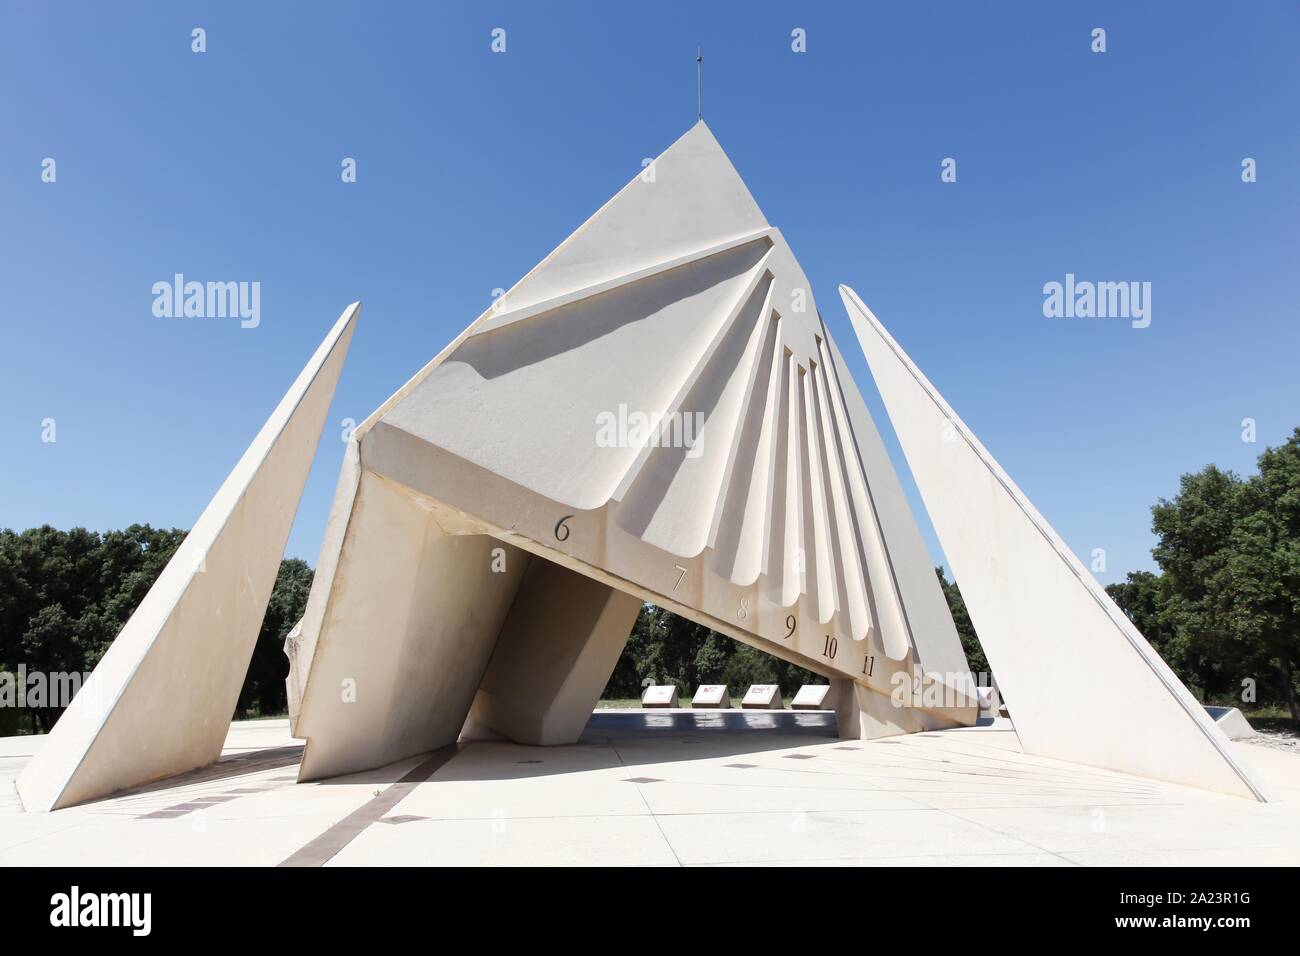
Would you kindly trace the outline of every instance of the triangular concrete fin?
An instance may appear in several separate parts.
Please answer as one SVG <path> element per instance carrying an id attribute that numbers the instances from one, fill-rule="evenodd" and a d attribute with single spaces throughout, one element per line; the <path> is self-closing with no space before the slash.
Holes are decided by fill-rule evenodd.
<path id="1" fill-rule="evenodd" d="M 207 765 L 219 757 L 240 692 L 360 309 L 356 302 L 344 311 L 197 521 L 17 781 L 19 795 L 28 811 L 58 809 Z"/>
<path id="2" fill-rule="evenodd" d="M 1188 691 L 850 287 L 839 286 L 842 297 L 873 376 L 1026 752 L 1263 800 L 1261 785 L 1233 754 L 1232 745 Z"/>

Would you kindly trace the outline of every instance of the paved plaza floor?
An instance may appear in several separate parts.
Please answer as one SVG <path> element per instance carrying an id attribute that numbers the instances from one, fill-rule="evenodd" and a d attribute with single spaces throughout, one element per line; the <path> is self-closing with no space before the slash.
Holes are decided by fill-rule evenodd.
<path id="1" fill-rule="evenodd" d="M 970 865 L 975 866 L 1300 865 L 1300 755 L 1239 741 L 1233 748 L 1269 782 L 1275 801 L 1264 804 L 1023 754 L 1010 724 L 866 741 L 837 740 L 832 713 L 599 711 L 577 745 L 547 748 L 483 741 L 464 743 L 365 773 L 304 785 L 295 783 L 301 748 L 282 719 L 233 723 L 221 761 L 210 768 L 84 806 L 47 813 L 24 813 L 12 782 L 43 741 L 37 736 L 0 738 L 0 865 L 353 865 Z"/>

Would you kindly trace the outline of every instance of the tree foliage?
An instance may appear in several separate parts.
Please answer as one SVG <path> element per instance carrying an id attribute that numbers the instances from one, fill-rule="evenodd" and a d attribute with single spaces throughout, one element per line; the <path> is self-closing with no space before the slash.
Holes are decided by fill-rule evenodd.
<path id="1" fill-rule="evenodd" d="M 792 693 L 805 683 L 824 683 L 825 679 L 809 671 L 748 646 L 654 605 L 646 604 L 642 608 L 627 644 L 602 695 L 606 699 L 640 698 L 643 687 L 649 684 L 675 684 L 684 695 L 690 695 L 702 683 L 727 684 L 732 691 L 743 693 L 752 683 L 778 684 L 786 695 Z"/>
<path id="2" fill-rule="evenodd" d="M 1181 478 L 1178 494 L 1171 500 L 1160 499 L 1151 511 L 1158 543 L 1152 552 L 1162 574 L 1131 573 L 1124 583 L 1110 586 L 1107 591 L 1182 679 L 1206 699 L 1228 699 L 1253 687 L 1257 703 L 1287 705 L 1293 719 L 1300 720 L 1296 675 L 1300 667 L 1300 428 L 1282 446 L 1265 450 L 1258 459 L 1259 473 L 1246 479 L 1212 465 Z"/>
<path id="3" fill-rule="evenodd" d="M 183 530 L 136 525 L 100 534 L 79 527 L 64 532 L 47 526 L 22 531 L 0 530 L 0 669 L 14 674 L 24 664 L 27 672 L 62 673 L 86 672 L 93 669 L 185 537 Z M 303 561 L 291 560 L 282 564 L 240 699 L 240 710 L 277 714 L 285 710 L 284 678 L 288 666 L 281 649 L 283 637 L 302 613 L 313 572 Z M 62 711 L 56 707 L 32 708 L 33 729 L 47 731 Z"/>
<path id="4" fill-rule="evenodd" d="M 974 628 L 960 591 L 956 584 L 947 580 L 942 567 L 937 567 L 935 571 L 954 623 L 972 674 L 991 673 L 991 669 Z"/>
<path id="5" fill-rule="evenodd" d="M 637 699 L 647 684 L 674 684 L 687 696 L 703 683 L 727 684 L 733 693 L 742 693 L 752 684 L 777 684 L 787 696 L 806 683 L 825 683 L 825 678 L 648 603 L 642 609 L 628 641 L 602 696 L 607 699 Z M 990 670 L 957 586 L 945 580 L 942 568 L 935 569 L 973 673 Z"/>
<path id="6" fill-rule="evenodd" d="M 1159 500 L 1152 510 L 1152 527 L 1159 541 L 1152 553 L 1162 573 L 1136 572 L 1106 590 L 1186 684 L 1205 699 L 1235 697 L 1248 681 L 1260 704 L 1285 704 L 1298 721 L 1297 675 L 1300 671 L 1300 428 L 1286 442 L 1259 455 L 1259 473 L 1246 479 L 1212 465 L 1183 477 L 1173 500 Z M 0 671 L 83 672 L 93 669 L 184 538 L 183 530 L 134 525 L 123 530 L 95 533 L 79 527 L 63 532 L 47 526 L 20 531 L 0 530 Z M 673 683 L 689 694 L 701 683 L 724 683 L 739 691 L 754 683 L 777 683 L 786 694 L 821 677 L 650 604 L 644 606 L 605 690 L 606 698 L 636 698 L 647 683 Z M 236 711 L 246 715 L 283 713 L 285 706 L 283 639 L 303 612 L 312 579 L 312 568 L 296 558 L 281 565 Z M 990 670 L 958 587 L 935 569 L 972 671 Z M 49 730 L 60 711 L 51 707 L 31 711 L 34 729 Z"/>
<path id="7" fill-rule="evenodd" d="M 313 569 L 302 559 L 287 559 L 281 563 L 237 706 L 237 712 L 251 716 L 281 714 L 287 712 L 287 697 L 285 681 L 288 674 L 288 661 L 283 649 L 286 636 L 303 614 L 313 579 Z"/>

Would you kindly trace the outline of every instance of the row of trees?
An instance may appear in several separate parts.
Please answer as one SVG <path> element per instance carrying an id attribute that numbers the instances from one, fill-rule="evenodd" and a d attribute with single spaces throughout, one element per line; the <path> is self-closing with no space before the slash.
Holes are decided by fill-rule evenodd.
<path id="1" fill-rule="evenodd" d="M 622 654 L 602 695 L 606 699 L 640 698 L 644 683 L 675 684 L 687 696 L 701 683 L 727 684 L 733 691 L 755 683 L 776 684 L 784 689 L 815 681 L 815 676 L 804 669 L 761 652 L 656 606 L 644 605 Z"/>
<path id="2" fill-rule="evenodd" d="M 1300 428 L 1284 444 L 1259 456 L 1259 473 L 1246 479 L 1213 466 L 1183 477 L 1178 495 L 1153 506 L 1154 557 L 1162 573 L 1136 572 L 1107 590 L 1184 682 L 1202 699 L 1283 705 L 1300 721 L 1296 676 L 1300 673 Z M 136 525 L 117 532 L 62 531 L 46 526 L 21 532 L 0 529 L 0 671 L 85 672 L 94 667 L 185 536 L 185 531 Z M 785 692 L 817 679 L 813 674 L 652 605 L 645 605 L 605 690 L 606 698 L 638 698 L 645 683 L 674 683 L 689 692 L 702 683 L 723 683 L 740 690 L 756 682 L 779 684 Z M 313 574 L 307 563 L 293 558 L 282 563 L 237 707 L 237 715 L 280 714 L 285 708 L 283 637 L 303 613 Z M 973 672 L 990 670 L 958 589 L 935 569 Z M 26 708 L 32 726 L 17 726 L 14 708 L 0 708 L 0 734 L 26 728 L 46 732 L 60 713 L 58 707 Z"/>
<path id="3" fill-rule="evenodd" d="M 1300 430 L 1296 428 L 1285 443 L 1258 456 L 1258 474 L 1245 478 L 1212 465 L 1181 478 L 1179 493 L 1171 500 L 1160 499 L 1152 509 L 1152 527 L 1158 542 L 1152 552 L 1161 573 L 1135 572 L 1106 590 L 1192 692 L 1207 702 L 1286 707 L 1295 722 L 1300 719 Z M 726 683 L 737 689 L 753 683 L 778 683 L 785 691 L 813 679 L 813 675 L 648 604 L 606 689 L 605 697 L 635 698 L 648 678 L 690 690 L 702 683 Z M 938 567 L 937 575 L 973 673 L 991 671 L 957 586 Z"/>
<path id="4" fill-rule="evenodd" d="M 184 530 L 135 525 L 123 530 L 97 533 L 78 528 L 63 532 L 47 526 L 19 532 L 0 530 L 0 670 L 15 674 L 22 664 L 27 673 L 83 673 L 93 669 L 186 535 Z M 675 683 L 688 693 L 701 683 L 725 683 L 737 690 L 756 683 L 779 684 L 787 693 L 804 683 L 820 681 L 811 672 L 749 647 L 663 609 L 646 604 L 603 694 L 607 698 L 638 698 L 646 682 Z M 287 663 L 282 651 L 284 637 L 301 616 L 311 587 L 312 570 L 304 561 L 293 559 L 282 562 L 238 703 L 237 715 L 268 715 L 284 713 Z M 23 730 L 48 731 L 62 710 L 56 706 L 0 710 L 0 734 Z M 974 671 L 988 670 L 958 590 L 937 571 Z"/>
<path id="5" fill-rule="evenodd" d="M 98 533 L 77 528 L 64 532 L 47 526 L 22 531 L 0 530 L 0 670 L 16 675 L 21 664 L 28 673 L 82 673 L 93 669 L 186 535 L 181 529 L 156 529 L 146 525 L 134 525 L 123 530 Z M 313 573 L 305 562 L 294 559 L 282 563 L 238 706 L 241 713 L 283 713 L 287 662 L 281 649 L 284 636 L 302 614 Z M 21 714 L 8 707 L 0 711 L 0 725 L 7 733 L 26 729 L 47 732 L 62 710 L 56 706 L 26 708 Z M 32 725 L 21 725 L 24 714 Z"/>
<path id="6" fill-rule="evenodd" d="M 824 679 L 805 669 L 766 654 L 656 606 L 644 605 L 623 653 L 601 697 L 608 699 L 629 699 L 639 697 L 646 683 L 675 684 L 687 695 L 703 683 L 726 684 L 734 692 L 742 692 L 752 684 L 778 684 L 787 695 L 805 683 L 823 683 Z M 935 568 L 973 673 L 990 670 L 957 586 L 946 580 L 942 568 Z"/>

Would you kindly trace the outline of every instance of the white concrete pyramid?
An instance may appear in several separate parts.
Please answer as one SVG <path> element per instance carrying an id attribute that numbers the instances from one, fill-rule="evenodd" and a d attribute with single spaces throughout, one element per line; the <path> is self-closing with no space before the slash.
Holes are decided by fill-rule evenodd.
<path id="1" fill-rule="evenodd" d="M 361 769 L 454 741 L 472 704 L 476 721 L 517 740 L 541 744 L 575 739 L 611 670 L 643 599 L 666 606 L 730 635 L 841 680 L 845 731 L 855 736 L 971 722 L 975 713 L 967 686 L 953 691 L 946 707 L 902 711 L 888 706 L 895 673 L 966 673 L 964 656 L 918 531 L 877 434 L 817 311 L 809 283 L 778 230 L 768 224 L 708 127 L 701 121 L 512 288 L 357 430 L 296 652 L 290 696 L 302 696 L 295 732 L 309 740 L 302 774 L 308 778 Z M 597 638 L 563 623 L 583 609 L 610 632 Z M 507 550 L 503 569 L 490 570 L 494 548 Z M 572 604 L 578 591 L 589 592 L 590 607 Z"/>

